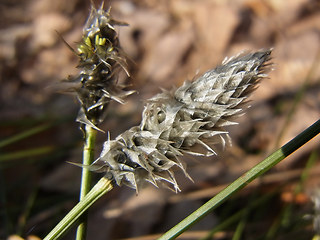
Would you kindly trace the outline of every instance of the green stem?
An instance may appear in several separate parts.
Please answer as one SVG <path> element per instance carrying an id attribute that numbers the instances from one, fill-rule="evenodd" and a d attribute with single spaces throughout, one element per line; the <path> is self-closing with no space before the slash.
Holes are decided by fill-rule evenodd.
<path id="1" fill-rule="evenodd" d="M 241 217 L 246 213 L 244 212 L 248 211 L 248 208 L 244 208 L 233 215 L 229 217 L 218 225 L 213 228 L 206 237 L 199 239 L 202 240 L 207 240 L 214 239 L 214 234 L 227 228 L 232 224 L 233 224 L 241 219 Z M 257 208 L 268 201 L 273 197 L 274 197 L 276 193 L 275 191 L 271 193 L 263 196 L 258 199 L 253 201 L 250 205 L 249 207 L 250 211 L 255 209 L 256 208 Z"/>
<path id="2" fill-rule="evenodd" d="M 97 131 L 91 127 L 87 125 L 85 125 L 85 138 L 86 138 L 83 151 L 83 165 L 87 166 L 91 165 L 94 160 L 94 149 Z M 92 175 L 91 171 L 90 171 L 86 168 L 82 168 L 81 188 L 80 191 L 80 202 L 90 190 L 91 189 Z M 87 214 L 85 214 L 81 216 L 81 221 L 77 229 L 76 240 L 85 240 L 86 238 L 87 222 Z"/>
<path id="3" fill-rule="evenodd" d="M 18 134 L 4 140 L 1 140 L 0 143 L 0 148 L 4 147 L 13 143 L 15 143 L 22 140 L 46 130 L 51 127 L 53 126 L 49 124 L 44 124 L 40 126 L 38 126 L 33 128 Z"/>
<path id="4" fill-rule="evenodd" d="M 9 162 L 13 160 L 21 159 L 25 161 L 26 158 L 29 158 L 34 157 L 40 155 L 49 154 L 49 153 L 54 151 L 55 150 L 53 146 L 43 146 L 45 147 L 41 147 L 31 148 L 26 150 L 22 150 L 8 153 L 2 153 L 0 156 L 0 163 L 2 164 L 6 162 Z"/>
<path id="5" fill-rule="evenodd" d="M 310 140 L 317 135 L 320 131 L 320 119 L 289 142 L 283 146 L 257 165 L 241 176 L 220 192 L 214 197 L 206 203 L 163 235 L 157 240 L 165 240 L 174 239 L 189 228 L 194 224 L 204 217 L 214 209 L 216 208 L 226 200 L 234 193 L 243 188 L 249 183 L 270 169 L 299 148 Z"/>
<path id="6" fill-rule="evenodd" d="M 105 178 L 101 178 L 99 181 L 81 201 L 63 218 L 55 227 L 44 239 L 45 240 L 56 240 L 62 237 L 62 236 L 79 218 L 85 211 L 106 193 L 110 191 L 113 187 L 111 181 Z"/>

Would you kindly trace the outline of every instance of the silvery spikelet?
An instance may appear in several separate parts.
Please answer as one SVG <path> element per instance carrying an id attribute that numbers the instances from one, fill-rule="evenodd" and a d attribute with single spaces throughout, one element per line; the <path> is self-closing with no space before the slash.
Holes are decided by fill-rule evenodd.
<path id="1" fill-rule="evenodd" d="M 90 14 L 83 30 L 83 34 L 82 41 L 78 44 L 77 51 L 73 51 L 79 56 L 79 64 L 78 66 L 81 70 L 79 75 L 74 77 L 70 77 L 67 81 L 75 83 L 72 90 L 76 92 L 78 98 L 81 104 L 80 110 L 78 114 L 77 121 L 97 129 L 96 125 L 102 122 L 105 117 L 105 110 L 111 99 L 122 103 L 124 97 L 132 93 L 134 91 L 123 91 L 124 86 L 117 84 L 119 71 L 124 70 L 128 75 L 126 60 L 120 48 L 118 36 L 114 26 L 119 25 L 127 25 L 111 18 L 110 13 L 110 8 L 104 11 L 102 3 L 101 8 L 97 9 L 92 5 Z"/>
<path id="2" fill-rule="evenodd" d="M 131 128 L 118 136 L 115 140 L 108 139 L 104 144 L 103 150 L 100 156 L 89 168 L 94 171 L 105 172 L 107 178 L 111 178 L 119 185 L 125 184 L 137 190 L 145 182 L 149 182 L 157 186 L 160 181 L 175 191 L 180 191 L 174 176 L 174 168 L 178 167 L 188 176 L 185 163 L 181 157 L 185 153 L 206 156 L 215 155 L 215 146 L 222 145 L 229 141 L 229 136 L 224 127 L 236 124 L 233 119 L 243 113 L 247 106 L 246 101 L 250 93 L 256 88 L 259 81 L 266 76 L 265 71 L 270 59 L 271 50 L 263 50 L 257 52 L 238 56 L 224 60 L 221 66 L 207 72 L 193 81 L 187 81 L 180 87 L 171 91 L 164 91 L 148 100 L 143 112 L 141 124 Z"/>

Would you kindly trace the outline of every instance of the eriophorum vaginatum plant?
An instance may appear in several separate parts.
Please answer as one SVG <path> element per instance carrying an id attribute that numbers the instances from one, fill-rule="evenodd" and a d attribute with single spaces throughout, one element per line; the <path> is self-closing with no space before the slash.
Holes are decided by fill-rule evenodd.
<path id="1" fill-rule="evenodd" d="M 265 77 L 271 50 L 262 50 L 257 52 L 245 55 L 243 54 L 224 60 L 222 64 L 214 69 L 207 72 L 193 81 L 187 81 L 180 87 L 171 91 L 164 91 L 148 100 L 143 112 L 141 124 L 133 127 L 121 134 L 114 140 L 108 139 L 104 144 L 103 150 L 100 156 L 89 168 L 94 171 L 105 172 L 107 178 L 113 179 L 119 185 L 125 184 L 137 190 L 145 182 L 149 182 L 157 186 L 160 181 L 176 191 L 180 190 L 174 176 L 174 166 L 182 169 L 187 177 L 186 165 L 181 156 L 185 153 L 206 156 L 215 155 L 215 146 L 230 142 L 228 133 L 224 127 L 236 124 L 235 117 L 243 113 L 248 106 L 247 99 L 251 92 L 255 90 L 259 81 Z"/>

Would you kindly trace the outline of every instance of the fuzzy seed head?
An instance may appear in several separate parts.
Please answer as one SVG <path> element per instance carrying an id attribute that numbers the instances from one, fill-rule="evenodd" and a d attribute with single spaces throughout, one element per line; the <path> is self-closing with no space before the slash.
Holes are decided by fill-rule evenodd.
<path id="1" fill-rule="evenodd" d="M 161 182 L 175 191 L 180 190 L 174 176 L 174 168 L 179 168 L 189 177 L 186 171 L 186 164 L 181 157 L 185 153 L 196 155 L 207 156 L 215 155 L 215 146 L 224 146 L 226 142 L 230 142 L 228 133 L 224 127 L 236 124 L 234 118 L 242 114 L 247 106 L 246 101 L 251 92 L 257 87 L 257 83 L 264 77 L 267 64 L 270 58 L 271 50 L 266 50 L 244 55 L 239 55 L 226 60 L 219 66 L 207 72 L 193 81 L 187 81 L 180 87 L 171 91 L 164 91 L 148 100 L 143 112 L 141 124 L 130 129 L 121 134 L 114 140 L 106 140 L 101 156 L 89 167 L 93 170 L 105 172 L 107 177 L 115 180 L 118 185 L 124 184 L 137 190 L 145 182 L 149 182 L 156 186 Z"/>

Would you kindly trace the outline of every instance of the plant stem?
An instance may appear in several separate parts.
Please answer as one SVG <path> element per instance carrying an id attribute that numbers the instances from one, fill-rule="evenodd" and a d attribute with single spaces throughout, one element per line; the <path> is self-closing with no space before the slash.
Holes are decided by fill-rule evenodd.
<path id="1" fill-rule="evenodd" d="M 226 200 L 234 193 L 243 188 L 249 183 L 270 169 L 299 148 L 310 140 L 318 134 L 320 133 L 320 119 L 289 142 L 283 146 L 257 165 L 241 176 L 220 192 L 214 197 L 175 226 L 159 238 L 158 240 L 165 240 L 174 239 L 189 228 L 194 224 L 204 217 L 214 209 L 216 208 Z"/>
<path id="2" fill-rule="evenodd" d="M 37 134 L 46 130 L 51 127 L 53 126 L 49 124 L 44 124 L 39 126 L 38 126 L 15 135 L 9 138 L 5 139 L 1 141 L 0 142 L 0 148 L 4 147 L 8 145 L 12 144 L 27 138 L 33 135 Z"/>
<path id="3" fill-rule="evenodd" d="M 56 240 L 60 238 L 79 218 L 85 211 L 106 193 L 110 191 L 113 187 L 111 181 L 103 177 L 99 181 L 81 201 L 62 219 L 55 227 L 44 239 L 45 240 Z"/>
<path id="4" fill-rule="evenodd" d="M 94 160 L 94 149 L 97 131 L 91 127 L 87 125 L 85 125 L 85 142 L 83 152 L 83 165 L 87 166 L 91 165 Z M 90 171 L 86 168 L 82 168 L 81 188 L 80 191 L 80 202 L 90 190 L 91 189 L 92 175 L 91 171 Z M 76 238 L 76 240 L 85 240 L 86 238 L 87 222 L 87 214 L 83 214 L 81 217 L 81 221 L 77 229 Z"/>
<path id="5" fill-rule="evenodd" d="M 41 155 L 48 154 L 49 154 L 55 150 L 53 146 L 44 146 L 42 147 L 30 148 L 26 150 L 22 150 L 8 153 L 2 153 L 0 157 L 0 163 L 2 164 L 6 162 L 9 162 L 13 160 L 22 159 L 25 161 L 26 158 L 29 158 Z"/>

